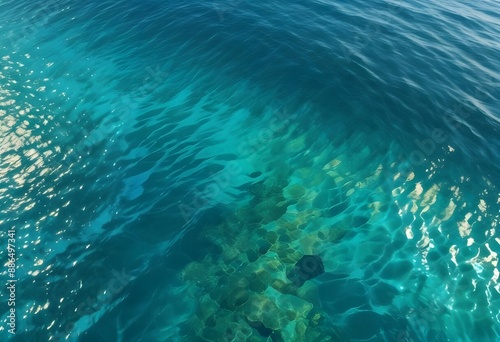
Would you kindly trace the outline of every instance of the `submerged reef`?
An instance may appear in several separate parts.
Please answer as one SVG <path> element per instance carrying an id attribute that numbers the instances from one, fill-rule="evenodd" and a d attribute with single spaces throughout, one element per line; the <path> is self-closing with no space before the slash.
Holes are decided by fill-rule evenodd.
<path id="1" fill-rule="evenodd" d="M 344 329 L 345 323 L 329 305 L 334 293 L 325 294 L 321 289 L 322 277 L 342 272 L 349 273 L 353 265 L 370 265 L 378 250 L 365 248 L 353 239 L 359 236 L 372 241 L 375 248 L 385 248 L 378 240 L 387 234 L 385 229 L 370 229 L 378 219 L 384 218 L 389 207 L 383 204 L 391 197 L 384 189 L 381 165 L 372 162 L 368 147 L 360 147 L 359 154 L 350 160 L 341 150 L 333 161 L 327 150 L 321 155 L 308 154 L 307 144 L 322 143 L 301 138 L 290 139 L 290 144 L 279 144 L 280 158 L 276 158 L 276 153 L 271 142 L 254 163 L 261 167 L 249 172 L 250 183 L 240 188 L 247 192 L 249 200 L 226 216 L 222 223 L 205 227 L 200 237 L 217 246 L 220 253 L 208 253 L 205 258 L 190 262 L 182 272 L 182 279 L 188 286 L 193 301 L 197 303 L 196 313 L 182 325 L 180 333 L 184 341 L 312 341 L 348 341 L 349 337 Z M 353 258 L 347 250 L 360 247 L 360 252 Z M 386 306 L 390 304 L 392 297 L 382 302 Z M 360 308 L 369 307 L 362 302 Z M 366 302 L 373 299 L 360 298 Z M 355 273 L 353 277 L 364 276 Z M 341 241 L 351 241 L 345 245 Z"/>
<path id="2" fill-rule="evenodd" d="M 205 232 L 205 238 L 221 247 L 223 252 L 219 255 L 208 255 L 204 260 L 190 263 L 182 272 L 183 280 L 191 284 L 193 297 L 199 302 L 195 316 L 185 324 L 182 333 L 186 341 L 302 341 L 334 341 L 333 337 L 341 334 L 340 330 L 326 320 L 318 304 L 317 285 L 308 281 L 324 273 L 325 267 L 320 255 L 307 255 L 305 251 L 310 251 L 317 242 L 325 241 L 330 244 L 343 235 L 338 229 L 324 229 L 320 232 L 306 233 L 299 228 L 307 223 L 307 217 L 299 214 L 294 222 L 286 217 L 288 199 L 285 197 L 286 187 L 271 186 L 261 183 L 252 188 L 254 198 L 249 205 L 239 209 L 221 225 L 209 228 Z M 305 194 L 304 190 L 295 192 L 293 196 L 295 201 L 300 193 Z M 312 213 L 306 214 L 313 216 L 320 215 Z"/>

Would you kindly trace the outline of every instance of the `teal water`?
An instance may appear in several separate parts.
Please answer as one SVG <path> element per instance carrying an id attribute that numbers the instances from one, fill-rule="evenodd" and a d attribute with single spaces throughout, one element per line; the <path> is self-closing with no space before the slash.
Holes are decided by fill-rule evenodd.
<path id="1" fill-rule="evenodd" d="M 275 1 L 259 4 L 242 1 L 4 1 L 0 2 L 0 189 L 1 255 L 6 265 L 8 229 L 16 229 L 16 335 L 8 333 L 8 287 L 0 289 L 1 340 L 27 341 L 500 341 L 500 289 L 498 272 L 500 197 L 500 7 L 497 2 L 379 1 Z M 324 264 L 324 273 L 297 288 L 287 275 L 302 256 L 318 255 Z M 6 266 L 1 279 L 9 280 Z"/>

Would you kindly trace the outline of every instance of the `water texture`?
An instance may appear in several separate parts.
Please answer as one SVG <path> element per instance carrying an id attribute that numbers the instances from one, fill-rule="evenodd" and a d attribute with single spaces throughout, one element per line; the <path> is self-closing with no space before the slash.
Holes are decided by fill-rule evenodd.
<path id="1" fill-rule="evenodd" d="M 498 269 L 500 198 L 500 5 L 494 1 L 279 1 L 256 3 L 245 1 L 143 1 L 3 0 L 0 4 L 0 235 L 2 260 L 7 264 L 8 229 L 16 231 L 16 334 L 8 333 L 8 288 L 0 289 L 1 341 L 479 341 L 500 341 L 500 274 Z M 292 276 L 306 256 L 315 256 L 311 264 L 303 264 L 315 277 Z M 8 281 L 6 266 L 0 276 Z"/>

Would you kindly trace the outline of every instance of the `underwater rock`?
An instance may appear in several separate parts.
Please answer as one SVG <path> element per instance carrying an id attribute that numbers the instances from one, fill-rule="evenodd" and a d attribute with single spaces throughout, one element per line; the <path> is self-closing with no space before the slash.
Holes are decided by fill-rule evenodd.
<path id="1" fill-rule="evenodd" d="M 296 221 L 295 222 L 296 217 L 295 216 L 292 218 L 287 218 L 283 217 L 278 220 L 277 221 L 276 223 L 279 228 L 279 229 L 283 229 L 285 231 L 294 231 L 298 229 L 299 228 Z"/>
<path id="2" fill-rule="evenodd" d="M 289 199 L 293 199 L 297 200 L 304 196 L 305 194 L 305 188 L 299 184 L 291 184 L 286 187 L 284 192 L 286 197 Z"/>
<path id="3" fill-rule="evenodd" d="M 250 179 L 251 178 L 256 178 L 262 175 L 262 172 L 258 171 L 256 171 L 249 174 Z"/>
<path id="4" fill-rule="evenodd" d="M 256 275 L 263 283 L 268 284 L 269 284 L 272 278 L 270 272 L 266 270 L 261 268 L 262 269 L 258 269 L 255 273 Z"/>
<path id="5" fill-rule="evenodd" d="M 204 328 L 202 332 L 202 336 L 205 340 L 212 341 L 219 341 L 224 337 L 222 333 L 219 331 L 213 328 Z"/>
<path id="6" fill-rule="evenodd" d="M 268 328 L 273 330 L 277 330 L 281 328 L 280 320 L 281 314 L 280 310 L 274 302 L 269 298 L 263 294 L 259 294 L 253 293 L 247 301 L 242 308 L 243 313 L 249 322 L 261 322 Z"/>
<path id="7" fill-rule="evenodd" d="M 266 233 L 266 238 L 269 243 L 274 244 L 276 241 L 278 237 L 278 234 L 276 232 L 272 231 Z"/>
<path id="8" fill-rule="evenodd" d="M 249 325 L 256 329 L 260 336 L 265 337 L 270 337 L 273 332 L 273 330 L 266 327 L 260 322 L 249 322 Z"/>
<path id="9" fill-rule="evenodd" d="M 206 319 L 205 318 L 204 325 L 206 327 L 212 328 L 216 327 L 217 321 L 216 321 L 217 319 L 215 315 L 216 314 L 214 314 Z M 213 311 L 216 312 L 218 311 Z"/>
<path id="10" fill-rule="evenodd" d="M 319 297 L 319 285 L 313 282 L 308 282 L 296 290 L 296 296 L 297 296 L 303 300 L 310 303 L 315 303 Z"/>
<path id="11" fill-rule="evenodd" d="M 306 200 L 302 199 L 299 199 L 295 205 L 296 210 L 300 212 L 306 212 L 310 206 L 310 202 Z"/>
<path id="12" fill-rule="evenodd" d="M 249 210 L 248 217 L 242 217 L 246 222 L 255 223 L 267 224 L 277 220 L 286 213 L 287 209 L 286 201 L 284 202 L 285 199 L 280 195 L 278 196 L 273 196 L 258 200 L 255 201 L 255 207 Z"/>
<path id="13" fill-rule="evenodd" d="M 295 338 L 300 341 L 306 341 L 306 336 L 307 324 L 303 321 L 298 321 L 295 326 Z"/>
<path id="14" fill-rule="evenodd" d="M 249 322 L 249 325 L 255 329 L 258 333 L 260 336 L 264 337 L 269 338 L 274 342 L 279 342 L 283 341 L 283 339 L 279 333 L 278 331 L 268 328 L 261 322 Z"/>
<path id="15" fill-rule="evenodd" d="M 240 250 L 233 245 L 230 245 L 226 243 L 221 243 L 221 247 L 222 246 L 224 250 L 223 259 L 225 264 L 230 265 L 233 261 L 241 256 L 241 254 Z"/>
<path id="16" fill-rule="evenodd" d="M 245 222 L 250 225 L 260 225 L 260 224 L 262 220 L 262 215 L 259 214 L 259 212 L 255 211 L 254 208 L 244 207 L 243 208 L 237 209 L 235 215 L 238 221 L 243 222 Z"/>
<path id="17" fill-rule="evenodd" d="M 205 267 L 205 265 L 199 262 L 190 262 L 192 263 L 188 264 L 182 272 L 182 279 L 187 282 L 188 281 L 195 283 L 207 278 L 209 275 L 210 270 Z"/>
<path id="18" fill-rule="evenodd" d="M 302 135 L 292 140 L 290 140 L 286 146 L 286 152 L 289 153 L 294 154 L 298 153 L 306 148 L 306 135 Z"/>
<path id="19" fill-rule="evenodd" d="M 196 312 L 196 316 L 202 321 L 205 321 L 216 312 L 219 311 L 219 304 L 214 301 L 207 295 L 204 295 L 201 300 Z"/>
<path id="20" fill-rule="evenodd" d="M 321 240 L 318 238 L 318 234 L 315 232 L 313 232 L 302 237 L 299 242 L 301 251 L 304 253 L 309 254 L 314 254 L 318 251 Z"/>
<path id="21" fill-rule="evenodd" d="M 267 327 L 265 325 L 263 322 L 249 322 L 249 325 L 258 331 L 259 335 L 263 337 L 271 337 L 272 341 L 275 341 L 277 336 L 279 336 L 279 332 L 278 330 L 274 330 Z"/>
<path id="22" fill-rule="evenodd" d="M 365 224 L 369 221 L 369 218 L 361 216 L 354 216 L 352 220 L 353 220 L 353 226 L 356 228 L 360 227 Z"/>
<path id="23" fill-rule="evenodd" d="M 279 241 L 281 242 L 290 243 L 292 241 L 289 235 L 283 234 L 282 233 L 279 237 Z"/>
<path id="24" fill-rule="evenodd" d="M 340 203 L 335 205 L 329 208 L 322 211 L 322 215 L 326 217 L 333 217 L 338 215 L 348 209 L 348 203 L 346 202 L 342 202 Z"/>
<path id="25" fill-rule="evenodd" d="M 258 252 L 262 255 L 266 254 L 269 250 L 271 246 L 271 245 L 268 241 L 264 240 L 265 241 L 260 241 L 258 244 Z"/>
<path id="26" fill-rule="evenodd" d="M 259 293 L 264 292 L 268 285 L 259 278 L 257 276 L 249 281 L 249 288 L 252 292 Z"/>
<path id="27" fill-rule="evenodd" d="M 301 253 L 291 248 L 289 248 L 289 245 L 285 243 L 281 243 L 278 248 L 276 253 L 280 261 L 284 264 L 295 264 L 301 257 Z"/>
<path id="28" fill-rule="evenodd" d="M 258 254 L 253 250 L 250 249 L 246 251 L 247 257 L 249 262 L 255 262 L 258 258 Z"/>
<path id="29" fill-rule="evenodd" d="M 341 227 L 327 227 L 320 229 L 317 236 L 319 240 L 333 242 L 340 240 L 347 232 L 347 230 Z"/>
<path id="30" fill-rule="evenodd" d="M 282 243 L 281 248 L 277 249 L 277 251 L 276 253 L 281 262 L 286 263 L 292 263 L 294 262 L 292 258 L 290 257 L 288 252 L 287 249 L 284 249 L 289 245 L 283 244 Z"/>
<path id="31" fill-rule="evenodd" d="M 324 181 L 326 176 L 322 173 L 316 173 L 312 178 L 309 183 L 309 185 L 314 186 L 320 186 Z"/>
<path id="32" fill-rule="evenodd" d="M 248 292 L 244 289 L 240 288 L 236 288 L 228 293 L 223 299 L 219 301 L 221 308 L 226 309 L 232 311 L 236 309 L 238 307 L 242 305 L 248 300 L 249 296 Z"/>
<path id="33" fill-rule="evenodd" d="M 343 160 L 335 159 L 324 165 L 323 170 L 327 171 L 335 168 L 341 164 Z"/>
<path id="34" fill-rule="evenodd" d="M 280 260 L 276 258 L 277 254 L 273 253 L 269 260 L 266 261 L 264 265 L 265 268 L 274 275 L 276 275 L 281 272 L 285 271 L 285 266 Z"/>
<path id="35" fill-rule="evenodd" d="M 264 181 L 259 181 L 259 182 L 251 184 L 250 189 L 249 188 L 250 193 L 257 197 L 264 197 L 260 194 L 265 191 Z"/>
<path id="36" fill-rule="evenodd" d="M 278 291 L 271 288 L 265 291 L 270 298 L 274 298 L 276 304 L 283 314 L 284 318 L 288 321 L 294 321 L 300 319 L 306 319 L 311 311 L 314 307 L 313 304 L 301 298 L 295 294 L 285 294 Z"/>
<path id="37" fill-rule="evenodd" d="M 275 279 L 270 283 L 271 287 L 278 291 L 282 292 L 283 290 L 287 285 L 288 284 L 284 281 L 279 279 Z"/>
<path id="38" fill-rule="evenodd" d="M 291 271 L 287 273 L 287 278 L 290 280 L 298 287 L 302 286 L 306 280 L 310 280 L 324 273 L 324 265 L 322 259 L 317 255 L 305 255 L 297 262 L 295 266 Z"/>
<path id="39" fill-rule="evenodd" d="M 221 300 L 222 300 L 226 297 L 227 287 L 223 286 L 220 286 L 219 284 L 211 291 L 210 291 L 209 295 L 211 300 L 215 301 L 220 304 Z"/>
<path id="40" fill-rule="evenodd" d="M 296 175 L 300 178 L 304 179 L 310 176 L 311 172 L 311 169 L 307 167 L 303 167 L 296 170 Z"/>
<path id="41" fill-rule="evenodd" d="M 261 237 L 265 237 L 267 233 L 267 230 L 263 228 L 259 228 L 255 230 L 255 233 Z"/>

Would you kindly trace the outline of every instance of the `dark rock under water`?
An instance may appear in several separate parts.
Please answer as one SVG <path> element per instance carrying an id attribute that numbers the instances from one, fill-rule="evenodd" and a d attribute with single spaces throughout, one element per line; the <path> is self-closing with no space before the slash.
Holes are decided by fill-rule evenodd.
<path id="1" fill-rule="evenodd" d="M 320 275 L 324 273 L 324 265 L 322 260 L 320 256 L 314 255 L 305 255 L 297 262 L 295 266 L 291 271 L 287 273 L 287 278 L 293 282 L 298 288 L 303 285 L 305 281 L 313 279 Z"/>

